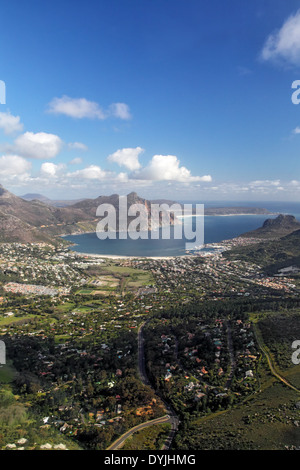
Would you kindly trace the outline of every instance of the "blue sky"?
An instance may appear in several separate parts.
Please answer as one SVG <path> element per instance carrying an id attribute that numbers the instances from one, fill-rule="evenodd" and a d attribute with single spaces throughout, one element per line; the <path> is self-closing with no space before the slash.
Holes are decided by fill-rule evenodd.
<path id="1" fill-rule="evenodd" d="M 300 107 L 291 102 L 293 80 L 300 80 L 300 2 L 276 0 L 122 0 L 54 1 L 50 2 L 12 0 L 1 6 L 0 45 L 0 79 L 6 84 L 6 103 L 0 105 L 0 182 L 19 196 L 28 192 L 41 193 L 52 198 L 96 197 L 101 194 L 127 193 L 133 190 L 145 197 L 162 197 L 185 200 L 237 200 L 242 201 L 285 200 L 298 201 L 300 196 Z"/>

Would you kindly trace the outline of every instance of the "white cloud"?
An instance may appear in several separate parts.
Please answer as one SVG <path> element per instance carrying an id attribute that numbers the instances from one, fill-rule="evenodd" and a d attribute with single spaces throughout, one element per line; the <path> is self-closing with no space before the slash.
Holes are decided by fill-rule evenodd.
<path id="1" fill-rule="evenodd" d="M 38 133 L 26 132 L 18 137 L 15 141 L 12 150 L 16 153 L 28 158 L 41 159 L 50 159 L 55 157 L 60 151 L 63 143 L 61 139 L 56 135 L 43 132 Z"/>
<path id="2" fill-rule="evenodd" d="M 67 176 L 70 178 L 82 179 L 91 180 L 103 180 L 107 177 L 108 173 L 104 170 L 102 170 L 99 166 L 95 165 L 91 165 L 83 169 L 68 173 Z"/>
<path id="3" fill-rule="evenodd" d="M 55 164 L 50 162 L 46 162 L 41 165 L 41 169 L 40 172 L 42 177 L 56 177 L 61 175 L 63 170 L 65 169 L 65 165 L 63 164 Z"/>
<path id="4" fill-rule="evenodd" d="M 119 173 L 116 177 L 116 181 L 122 183 L 128 183 L 129 181 L 128 174 L 124 172 Z"/>
<path id="5" fill-rule="evenodd" d="M 72 98 L 65 95 L 60 98 L 55 97 L 48 105 L 48 113 L 65 115 L 73 118 L 80 119 L 85 118 L 103 120 L 112 117 L 118 118 L 123 120 L 127 120 L 131 118 L 130 110 L 128 105 L 124 103 L 114 103 L 110 105 L 107 111 L 102 109 L 97 102 L 90 101 L 84 98 Z"/>
<path id="6" fill-rule="evenodd" d="M 250 187 L 254 188 L 265 187 L 277 187 L 281 185 L 280 180 L 256 180 L 249 183 Z"/>
<path id="7" fill-rule="evenodd" d="M 295 14 L 291 15 L 284 23 L 281 28 L 270 35 L 267 39 L 261 53 L 261 58 L 264 60 L 286 65 L 299 66 L 300 64 L 300 9 Z"/>
<path id="8" fill-rule="evenodd" d="M 68 146 L 70 149 L 75 150 L 87 151 L 88 149 L 88 147 L 84 144 L 80 142 L 72 142 L 74 143 L 69 143 Z"/>
<path id="9" fill-rule="evenodd" d="M 9 177 L 22 176 L 26 174 L 30 171 L 31 167 L 31 163 L 22 157 L 15 155 L 4 155 L 0 157 L 0 170 L 1 178 Z"/>
<path id="10" fill-rule="evenodd" d="M 61 98 L 54 98 L 49 104 L 48 112 L 55 114 L 62 114 L 74 118 L 80 119 L 84 118 L 97 119 L 105 119 L 105 115 L 103 111 L 96 102 L 89 101 L 84 98 L 71 98 L 65 95 Z"/>
<path id="11" fill-rule="evenodd" d="M 7 134 L 11 134 L 17 132 L 22 132 L 23 130 L 23 125 L 20 121 L 20 117 L 18 116 L 13 116 L 9 111 L 7 112 L 0 112 L 0 128 L 3 129 L 4 133 Z"/>
<path id="12" fill-rule="evenodd" d="M 170 155 L 154 155 L 148 166 L 139 171 L 135 172 L 132 176 L 133 178 L 140 179 L 158 181 L 175 181 L 187 183 L 201 181 L 208 182 L 212 181 L 211 175 L 201 176 L 192 176 L 190 170 L 183 166 L 180 167 L 180 162 L 176 156 Z"/>
<path id="13" fill-rule="evenodd" d="M 300 181 L 295 180 L 286 182 L 278 180 L 269 180 L 258 180 L 247 182 L 233 183 L 235 182 L 221 182 L 217 185 L 205 185 L 203 193 L 207 195 L 212 192 L 216 194 L 229 196 L 228 198 L 233 196 L 236 198 L 238 194 L 242 198 L 246 196 L 251 198 L 253 196 L 258 197 L 268 197 L 267 201 L 269 201 L 276 197 L 280 198 L 283 192 L 292 196 L 294 196 L 296 191 L 300 191 Z M 243 201 L 244 199 L 239 199 Z"/>
<path id="14" fill-rule="evenodd" d="M 137 170 L 141 168 L 141 164 L 140 164 L 138 159 L 140 154 L 144 151 L 141 147 L 138 147 L 134 148 L 126 148 L 120 149 L 107 157 L 109 158 L 107 158 L 109 162 L 114 162 L 121 166 L 124 166 L 130 170 L 133 171 Z"/>
<path id="15" fill-rule="evenodd" d="M 243 194 L 247 193 L 250 195 L 268 195 L 274 197 L 277 193 L 277 195 L 283 191 L 287 192 L 292 191 L 298 189 L 298 183 L 296 180 L 289 182 L 282 182 L 279 180 L 269 180 L 258 180 L 252 181 L 248 183 L 241 183 L 225 182 L 221 183 L 217 186 L 206 187 L 205 190 L 208 191 L 212 190 L 221 194 Z"/>
<path id="16" fill-rule="evenodd" d="M 132 116 L 131 116 L 129 108 L 127 104 L 123 103 L 114 103 L 109 106 L 109 110 L 110 114 L 114 117 L 119 118 L 123 120 L 127 120 L 131 119 Z"/>
<path id="17" fill-rule="evenodd" d="M 300 134 L 300 127 L 299 126 L 297 127 L 293 130 L 294 135 L 295 134 Z"/>

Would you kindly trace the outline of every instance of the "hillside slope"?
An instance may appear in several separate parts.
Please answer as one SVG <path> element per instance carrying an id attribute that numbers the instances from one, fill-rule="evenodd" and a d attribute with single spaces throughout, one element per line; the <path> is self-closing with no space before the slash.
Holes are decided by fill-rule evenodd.
<path id="1" fill-rule="evenodd" d="M 254 263 L 262 267 L 264 272 L 269 275 L 278 274 L 286 268 L 296 268 L 300 269 L 300 230 L 298 230 L 275 240 L 269 240 L 242 247 L 237 247 L 227 252 L 223 253 L 224 257 L 231 260 L 242 260 Z"/>
<path id="2" fill-rule="evenodd" d="M 90 232 L 96 230 L 96 226 L 100 219 L 96 214 L 98 206 L 105 203 L 113 205 L 116 209 L 117 221 L 117 231 L 118 229 L 118 223 L 119 195 L 115 194 L 111 196 L 101 196 L 95 199 L 87 199 L 76 203 L 67 207 L 55 207 L 35 199 L 28 201 L 16 196 L 8 191 L 0 185 L 0 242 L 20 242 L 24 243 L 33 242 L 54 242 L 58 235 Z M 150 221 L 151 209 L 151 202 L 138 196 L 136 193 L 130 193 L 127 197 L 127 207 L 133 204 L 142 204 L 146 210 L 146 214 L 143 216 L 149 230 L 151 227 Z M 179 223 L 176 218 L 171 215 L 171 225 Z M 158 228 L 163 223 L 161 217 L 158 220 Z M 128 217 L 128 224 L 137 217 L 133 217 Z"/>
<path id="3" fill-rule="evenodd" d="M 262 227 L 252 231 L 242 234 L 241 237 L 251 238 L 268 239 L 273 239 L 280 238 L 293 232 L 300 229 L 300 222 L 292 215 L 286 215 L 280 214 L 274 219 L 268 219 L 263 223 Z"/>

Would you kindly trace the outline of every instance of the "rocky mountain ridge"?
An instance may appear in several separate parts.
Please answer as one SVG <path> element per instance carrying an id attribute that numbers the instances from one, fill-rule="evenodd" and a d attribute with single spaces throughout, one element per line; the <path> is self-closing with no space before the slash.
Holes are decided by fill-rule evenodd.
<path id="1" fill-rule="evenodd" d="M 20 242 L 24 243 L 33 242 L 53 242 L 61 235 L 90 232 L 95 231 L 100 218 L 96 216 L 97 208 L 102 204 L 110 204 L 115 207 L 117 216 L 119 209 L 119 195 L 115 194 L 110 196 L 100 196 L 95 199 L 86 199 L 65 207 L 56 207 L 45 203 L 39 200 L 25 200 L 13 194 L 0 185 L 0 242 Z M 148 229 L 151 229 L 151 202 L 138 196 L 134 191 L 127 196 L 127 207 L 133 204 L 142 204 L 146 211 L 148 224 Z M 173 225 L 178 222 L 172 214 L 170 216 L 170 224 Z M 128 217 L 129 224 L 136 217 Z M 163 222 L 160 216 L 158 227 Z"/>

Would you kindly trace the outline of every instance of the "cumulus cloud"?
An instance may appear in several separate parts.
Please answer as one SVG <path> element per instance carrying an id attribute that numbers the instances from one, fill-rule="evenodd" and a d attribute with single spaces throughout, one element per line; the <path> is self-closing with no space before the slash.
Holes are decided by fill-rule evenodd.
<path id="1" fill-rule="evenodd" d="M 85 118 L 103 120 L 112 117 L 118 118 L 123 120 L 127 120 L 131 118 L 130 110 L 128 105 L 124 103 L 112 103 L 105 112 L 97 102 L 87 100 L 86 98 L 72 98 L 65 95 L 60 98 L 56 97 L 49 103 L 47 111 L 48 113 L 65 115 L 77 119 L 81 119 Z"/>
<path id="2" fill-rule="evenodd" d="M 103 111 L 98 104 L 98 103 L 87 100 L 84 98 L 71 98 L 65 95 L 60 98 L 55 98 L 49 103 L 48 110 L 49 113 L 58 114 L 62 114 L 74 118 L 80 119 L 84 118 L 97 119 L 105 119 L 105 115 Z"/>
<path id="3" fill-rule="evenodd" d="M 98 180 L 102 181 L 103 180 L 107 177 L 108 173 L 107 172 L 96 165 L 91 165 L 83 169 L 73 172 L 69 172 L 66 177 L 78 179 L 93 180 Z"/>
<path id="4" fill-rule="evenodd" d="M 116 179 L 116 182 L 123 183 L 128 183 L 129 181 L 128 174 L 124 172 L 122 172 L 118 174 L 115 179 Z"/>
<path id="5" fill-rule="evenodd" d="M 124 166 L 130 170 L 133 171 L 137 170 L 141 168 L 141 165 L 139 161 L 139 155 L 144 151 L 141 147 L 137 147 L 135 148 L 126 148 L 120 149 L 107 157 L 109 158 L 107 158 L 109 162 L 114 162 L 121 166 Z"/>
<path id="6" fill-rule="evenodd" d="M 266 61 L 269 61 L 285 65 L 296 66 L 300 66 L 300 9 L 295 14 L 291 15 L 284 23 L 280 29 L 270 34 L 265 43 L 261 53 L 261 58 Z"/>
<path id="7" fill-rule="evenodd" d="M 31 163 L 22 157 L 15 155 L 4 155 L 0 157 L 0 170 L 1 178 L 9 177 L 13 177 L 28 174 L 31 168 Z"/>
<path id="8" fill-rule="evenodd" d="M 61 139 L 56 135 L 43 132 L 36 133 L 30 132 L 26 132 L 18 137 L 15 141 L 13 147 L 12 145 L 12 150 L 16 153 L 24 157 L 38 159 L 51 159 L 55 157 L 60 152 L 63 143 Z"/>
<path id="9" fill-rule="evenodd" d="M 208 182 L 212 181 L 211 175 L 201 176 L 192 176 L 190 170 L 183 166 L 180 166 L 180 161 L 176 156 L 170 155 L 154 155 L 148 166 L 140 170 L 133 173 L 132 177 L 138 179 L 150 180 L 157 181 L 175 181 L 187 183 L 193 182 L 197 182 L 201 181 Z"/>
<path id="10" fill-rule="evenodd" d="M 4 133 L 8 135 L 17 132 L 22 132 L 23 130 L 23 125 L 20 121 L 20 117 L 18 116 L 13 116 L 9 111 L 7 112 L 0 112 L 0 129 L 3 129 Z"/>
<path id="11" fill-rule="evenodd" d="M 63 164 L 55 164 L 51 162 L 46 162 L 42 164 L 41 167 L 40 173 L 42 177 L 51 177 L 51 178 L 55 177 L 60 176 L 65 168 L 65 165 Z"/>

